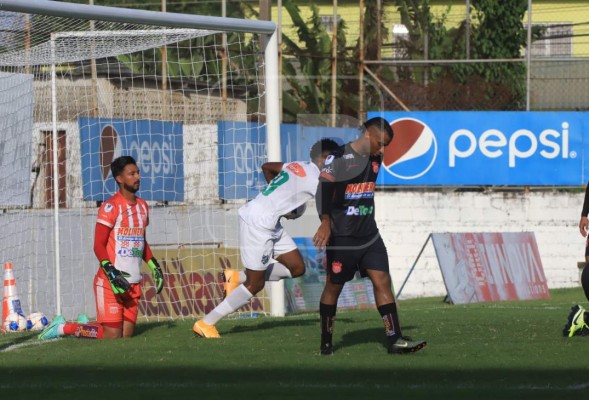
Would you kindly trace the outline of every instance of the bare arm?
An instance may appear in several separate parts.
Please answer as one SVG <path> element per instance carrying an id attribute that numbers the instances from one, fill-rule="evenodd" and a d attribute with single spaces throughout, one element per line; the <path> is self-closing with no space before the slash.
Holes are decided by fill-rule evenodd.
<path id="1" fill-rule="evenodd" d="M 267 182 L 268 183 L 281 172 L 284 163 L 280 162 L 267 162 L 262 165 L 262 170 L 265 178 Z"/>

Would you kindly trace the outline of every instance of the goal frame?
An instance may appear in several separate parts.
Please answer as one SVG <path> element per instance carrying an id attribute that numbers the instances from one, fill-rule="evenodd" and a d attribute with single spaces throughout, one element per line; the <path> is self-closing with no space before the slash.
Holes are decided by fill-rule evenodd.
<path id="1" fill-rule="evenodd" d="M 265 66 L 264 77 L 265 88 L 266 140 L 268 161 L 281 161 L 279 91 L 278 54 L 277 28 L 275 23 L 270 21 L 260 21 L 223 17 L 205 16 L 129 9 L 114 7 L 78 4 L 49 1 L 27 0 L 1 0 L 0 5 L 0 11 L 8 11 L 32 14 L 37 14 L 85 20 L 98 20 L 123 23 L 131 23 L 155 26 L 167 26 L 176 28 L 203 29 L 225 32 L 253 33 L 262 35 L 266 38 L 262 42 Z M 283 281 L 271 283 L 271 316 L 285 316 L 284 289 Z M 54 262 L 57 286 L 57 314 L 60 315 L 61 307 L 59 296 L 60 266 L 58 219 L 59 201 L 54 201 L 55 212 L 54 216 L 56 248 Z M 55 112 L 53 118 L 53 130 L 57 129 L 57 122 Z M 57 195 L 58 191 L 55 187 L 53 192 Z M 59 180 L 53 179 L 55 186 Z M 57 152 L 57 145 L 52 149 Z M 57 138 L 56 131 L 52 137 Z M 58 168 L 53 168 L 56 173 Z M 53 160 L 57 160 L 56 154 Z"/>

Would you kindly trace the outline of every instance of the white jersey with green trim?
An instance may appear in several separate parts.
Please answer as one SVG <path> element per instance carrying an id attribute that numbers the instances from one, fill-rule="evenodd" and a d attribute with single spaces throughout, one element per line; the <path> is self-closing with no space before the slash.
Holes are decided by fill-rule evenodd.
<path id="1" fill-rule="evenodd" d="M 316 192 L 320 170 L 313 162 L 305 161 L 296 161 L 284 164 L 280 173 L 251 201 L 239 209 L 239 214 L 242 219 L 250 225 L 258 226 L 267 229 L 275 229 L 280 217 L 290 212 L 314 198 Z"/>

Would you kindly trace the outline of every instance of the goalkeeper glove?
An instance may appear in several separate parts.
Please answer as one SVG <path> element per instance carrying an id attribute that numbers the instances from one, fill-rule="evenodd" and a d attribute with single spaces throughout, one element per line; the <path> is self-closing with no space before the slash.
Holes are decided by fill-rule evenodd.
<path id="1" fill-rule="evenodd" d="M 162 291 L 164 282 L 163 273 L 163 272 L 158 262 L 155 258 L 156 257 L 152 257 L 147 263 L 151 270 L 152 270 L 152 274 L 154 281 L 156 285 L 157 293 L 158 294 Z"/>
<path id="2" fill-rule="evenodd" d="M 130 283 L 125 279 L 131 275 L 121 270 L 116 269 L 112 263 L 108 260 L 101 261 L 101 266 L 106 275 L 108 279 L 112 289 L 115 295 L 124 294 L 130 287 Z"/>

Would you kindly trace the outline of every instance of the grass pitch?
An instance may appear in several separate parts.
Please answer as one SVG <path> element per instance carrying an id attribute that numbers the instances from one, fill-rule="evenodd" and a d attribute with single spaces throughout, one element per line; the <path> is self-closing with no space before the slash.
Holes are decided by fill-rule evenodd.
<path id="1" fill-rule="evenodd" d="M 563 338 L 562 330 L 571 306 L 577 303 L 587 306 L 582 289 L 551 290 L 551 300 L 477 304 L 462 306 L 444 304 L 441 297 L 400 301 L 400 316 L 405 335 L 428 340 L 427 348 L 414 354 L 390 355 L 386 352 L 382 323 L 376 310 L 338 312 L 336 319 L 334 341 L 335 355 L 319 356 L 319 322 L 317 313 L 276 318 L 233 319 L 221 321 L 218 328 L 223 338 L 216 340 L 196 339 L 191 332 L 192 321 L 182 321 L 138 324 L 134 338 L 106 341 L 62 339 L 42 343 L 31 333 L 0 335 L 0 393 L 2 399 L 41 398 L 45 400 L 71 398 L 95 399 L 123 398 L 262 399 L 370 399 L 383 398 L 406 399 L 551 399 L 568 396 L 582 397 L 589 392 L 589 337 Z"/>

